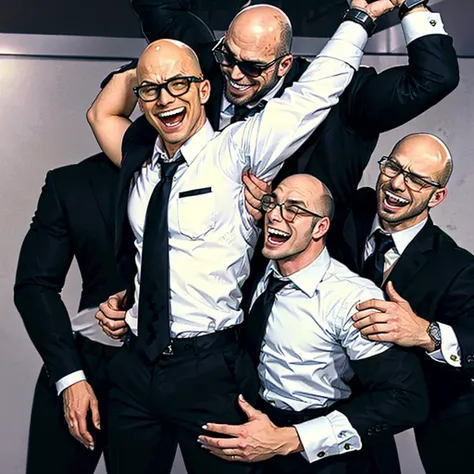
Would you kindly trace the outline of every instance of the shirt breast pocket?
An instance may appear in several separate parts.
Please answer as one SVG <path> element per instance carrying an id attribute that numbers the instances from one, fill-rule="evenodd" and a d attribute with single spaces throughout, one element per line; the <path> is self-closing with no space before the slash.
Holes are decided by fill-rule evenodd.
<path id="1" fill-rule="evenodd" d="M 216 217 L 216 208 L 215 197 L 211 187 L 204 187 L 180 192 L 178 202 L 178 222 L 180 232 L 191 239 L 198 239 L 206 234 L 215 227 Z"/>

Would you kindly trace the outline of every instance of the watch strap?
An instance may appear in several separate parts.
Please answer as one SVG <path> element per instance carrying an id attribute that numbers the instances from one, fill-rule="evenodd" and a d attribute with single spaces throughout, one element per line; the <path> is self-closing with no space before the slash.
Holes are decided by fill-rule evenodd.
<path id="1" fill-rule="evenodd" d="M 431 321 L 427 328 L 427 332 L 433 342 L 435 346 L 435 350 L 439 350 L 441 347 L 441 331 L 439 325 L 436 321 Z"/>
<path id="2" fill-rule="evenodd" d="M 363 10 L 356 8 L 349 8 L 345 13 L 343 17 L 343 21 L 351 21 L 359 24 L 364 27 L 369 37 L 372 36 L 376 28 L 376 24 L 374 20 Z"/>

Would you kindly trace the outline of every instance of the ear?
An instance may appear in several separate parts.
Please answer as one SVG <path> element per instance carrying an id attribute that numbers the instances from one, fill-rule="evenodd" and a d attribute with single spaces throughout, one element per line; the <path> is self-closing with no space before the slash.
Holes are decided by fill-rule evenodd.
<path id="1" fill-rule="evenodd" d="M 208 80 L 204 80 L 203 82 L 199 84 L 199 93 L 200 97 L 201 105 L 203 105 L 208 102 L 210 95 L 211 89 L 211 85 L 209 81 Z"/>
<path id="2" fill-rule="evenodd" d="M 440 204 L 446 197 L 448 192 L 446 188 L 440 188 L 435 191 L 431 197 L 428 203 L 428 208 L 433 208 Z"/>
<path id="3" fill-rule="evenodd" d="M 293 56 L 292 54 L 288 54 L 284 59 L 280 61 L 278 71 L 278 77 L 282 77 L 287 74 L 291 67 L 293 62 Z"/>
<path id="4" fill-rule="evenodd" d="M 324 217 L 319 219 L 319 220 L 314 227 L 312 235 L 313 239 L 314 240 L 318 240 L 324 237 L 327 233 L 330 227 L 330 220 L 328 217 Z"/>

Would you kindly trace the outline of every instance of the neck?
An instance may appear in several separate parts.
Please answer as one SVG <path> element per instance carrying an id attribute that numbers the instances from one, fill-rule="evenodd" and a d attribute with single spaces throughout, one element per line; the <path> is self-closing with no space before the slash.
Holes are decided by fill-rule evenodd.
<path id="1" fill-rule="evenodd" d="M 390 233 L 400 232 L 401 231 L 406 230 L 415 226 L 424 220 L 428 217 L 428 212 L 424 212 L 416 216 L 409 219 L 396 222 L 389 222 L 379 217 L 379 221 L 382 229 Z"/>
<path id="2" fill-rule="evenodd" d="M 166 151 L 169 157 L 169 158 L 173 158 L 182 146 L 198 132 L 202 128 L 203 128 L 206 123 L 206 115 L 204 110 L 199 117 L 199 118 L 195 124 L 192 128 L 187 138 L 180 142 L 174 143 L 167 142 L 163 139 L 163 144 Z"/>
<path id="3" fill-rule="evenodd" d="M 278 269 L 282 276 L 288 276 L 297 272 L 305 268 L 314 262 L 320 255 L 326 246 L 322 242 L 317 245 L 310 251 L 306 250 L 296 255 L 283 259 L 277 261 L 277 265 Z"/>

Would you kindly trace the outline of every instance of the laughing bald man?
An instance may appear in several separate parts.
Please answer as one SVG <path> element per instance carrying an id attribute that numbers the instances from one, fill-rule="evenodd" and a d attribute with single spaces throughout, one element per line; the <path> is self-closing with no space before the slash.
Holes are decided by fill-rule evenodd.
<path id="1" fill-rule="evenodd" d="M 335 232 L 331 253 L 353 270 L 370 278 L 385 290 L 391 302 L 372 300 L 359 305 L 359 312 L 354 316 L 355 326 L 367 338 L 374 341 L 392 342 L 405 347 L 413 347 L 422 364 L 429 389 L 430 413 L 427 421 L 414 430 L 423 465 L 427 474 L 440 474 L 448 472 L 461 472 L 474 464 L 474 384 L 471 380 L 474 376 L 474 255 L 460 247 L 444 232 L 434 224 L 430 216 L 430 210 L 441 204 L 447 196 L 447 185 L 453 169 L 453 159 L 446 145 L 435 135 L 424 133 L 408 135 L 398 143 L 389 155 L 380 159 L 380 172 L 375 190 L 367 188 L 359 190 L 354 206 L 343 227 Z"/>

